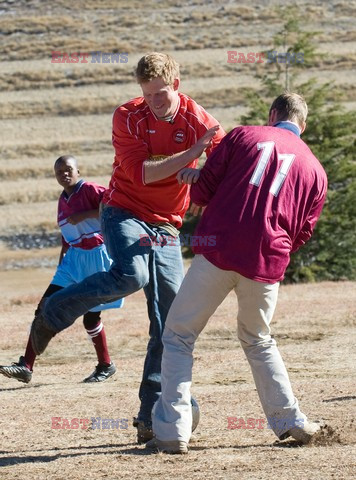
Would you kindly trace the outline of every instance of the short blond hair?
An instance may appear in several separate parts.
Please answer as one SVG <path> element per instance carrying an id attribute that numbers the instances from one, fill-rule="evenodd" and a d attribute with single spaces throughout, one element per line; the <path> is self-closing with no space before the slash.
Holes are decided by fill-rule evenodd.
<path id="1" fill-rule="evenodd" d="M 136 78 L 138 83 L 148 82 L 157 77 L 161 77 L 166 85 L 173 85 L 175 79 L 179 77 L 179 65 L 170 55 L 157 52 L 152 52 L 143 56 L 139 61 L 135 72 Z"/>
<path id="2" fill-rule="evenodd" d="M 308 113 L 308 108 L 306 103 L 303 97 L 296 93 L 285 92 L 276 98 L 273 102 L 270 108 L 270 113 L 274 108 L 277 112 L 278 121 L 283 121 L 287 120 L 296 122 L 301 126 L 305 123 Z"/>

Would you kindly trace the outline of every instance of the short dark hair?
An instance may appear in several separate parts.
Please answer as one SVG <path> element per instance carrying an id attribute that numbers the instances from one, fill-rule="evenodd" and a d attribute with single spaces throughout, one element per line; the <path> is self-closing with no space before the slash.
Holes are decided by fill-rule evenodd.
<path id="1" fill-rule="evenodd" d="M 65 155 L 58 157 L 54 164 L 54 168 L 58 165 L 69 160 L 72 160 L 75 165 L 76 168 L 78 168 L 78 164 L 77 160 L 74 156 L 70 155 Z"/>
<path id="2" fill-rule="evenodd" d="M 308 113 L 308 108 L 306 103 L 303 97 L 296 93 L 285 92 L 274 100 L 270 108 L 270 113 L 274 108 L 277 112 L 277 117 L 279 121 L 287 120 L 296 122 L 301 126 L 305 123 Z"/>

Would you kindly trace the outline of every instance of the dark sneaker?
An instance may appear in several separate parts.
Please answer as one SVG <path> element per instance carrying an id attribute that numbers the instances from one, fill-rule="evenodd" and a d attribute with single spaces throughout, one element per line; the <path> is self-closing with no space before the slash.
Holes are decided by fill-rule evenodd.
<path id="1" fill-rule="evenodd" d="M 113 362 L 111 362 L 109 366 L 105 365 L 98 364 L 95 368 L 95 369 L 90 376 L 89 376 L 82 381 L 85 383 L 89 383 L 102 382 L 106 380 L 115 374 L 116 370 L 116 368 Z"/>
<path id="2" fill-rule="evenodd" d="M 159 452 L 162 452 L 170 454 L 188 454 L 188 446 L 187 442 L 176 440 L 170 441 L 166 441 L 160 440 L 156 438 L 153 438 L 146 444 L 146 448 Z"/>
<path id="3" fill-rule="evenodd" d="M 14 363 L 10 366 L 0 366 L 0 373 L 4 375 L 9 378 L 14 378 L 21 382 L 25 383 L 29 383 L 32 378 L 32 371 L 26 367 L 24 357 L 21 356 L 18 363 Z"/>
<path id="4" fill-rule="evenodd" d="M 35 316 L 35 317 L 32 323 L 30 336 L 33 349 L 36 355 L 39 355 L 43 353 L 51 339 L 55 336 L 57 332 L 48 327 L 41 313 Z"/>
<path id="5" fill-rule="evenodd" d="M 137 428 L 137 440 L 138 444 L 142 444 L 146 443 L 153 438 L 153 433 L 152 426 L 150 425 L 146 425 L 144 421 L 134 418 L 133 421 L 133 426 Z"/>

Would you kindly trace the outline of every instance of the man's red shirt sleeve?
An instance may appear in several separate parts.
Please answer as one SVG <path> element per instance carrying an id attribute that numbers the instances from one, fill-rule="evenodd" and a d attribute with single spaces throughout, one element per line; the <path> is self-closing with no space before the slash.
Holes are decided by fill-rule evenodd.
<path id="1" fill-rule="evenodd" d="M 130 113 L 124 106 L 116 108 L 113 118 L 113 130 L 112 135 L 113 145 L 115 149 L 115 162 L 114 167 L 118 166 L 122 168 L 128 178 L 135 184 L 139 184 L 144 185 L 143 170 L 143 164 L 150 156 L 147 143 L 136 134 L 139 133 L 135 131 L 136 127 L 130 119 Z"/>

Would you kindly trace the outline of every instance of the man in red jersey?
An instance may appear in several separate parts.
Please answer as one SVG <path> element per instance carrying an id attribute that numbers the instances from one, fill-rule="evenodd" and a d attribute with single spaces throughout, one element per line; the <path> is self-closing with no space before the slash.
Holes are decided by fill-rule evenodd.
<path id="1" fill-rule="evenodd" d="M 308 422 L 307 417 L 300 411 L 297 400 L 293 394 L 288 375 L 274 339 L 270 336 L 270 323 L 277 303 L 278 289 L 290 259 L 290 254 L 307 242 L 322 210 L 327 190 L 327 178 L 322 166 L 300 137 L 306 126 L 307 106 L 303 98 L 296 94 L 285 93 L 273 102 L 270 110 L 268 126 L 252 126 L 238 127 L 231 131 L 209 157 L 201 171 L 186 169 L 178 173 L 179 181 L 192 183 L 191 198 L 195 204 L 206 207 L 195 234 L 198 238 L 208 236 L 215 238 L 215 244 L 209 245 L 200 244 L 194 248 L 196 255 L 169 312 L 163 336 L 164 351 L 162 362 L 162 394 L 153 410 L 153 430 L 156 437 L 148 443 L 147 447 L 174 453 L 186 453 L 191 431 L 190 389 L 192 374 L 192 357 L 195 341 L 210 317 L 233 288 L 238 298 L 238 338 L 250 364 L 259 396 L 270 427 L 281 440 L 290 436 L 306 444 L 321 429 L 317 423 Z"/>
<path id="2" fill-rule="evenodd" d="M 45 303 L 42 311 L 35 319 L 32 326 L 31 337 L 36 354 L 41 354 L 55 334 L 71 325 L 77 318 L 95 305 L 109 302 L 126 296 L 143 288 L 146 295 L 150 322 L 149 339 L 139 395 L 141 402 L 140 410 L 134 424 L 138 429 L 138 441 L 142 443 L 152 438 L 151 417 L 152 408 L 160 393 L 161 359 L 163 348 L 161 338 L 168 310 L 181 284 L 184 273 L 179 238 L 179 229 L 189 204 L 189 185 L 178 183 L 176 173 L 184 167 L 195 167 L 203 151 L 210 153 L 222 139 L 225 133 L 216 120 L 188 96 L 179 93 L 179 65 L 168 55 L 154 52 L 144 56 L 138 63 L 136 76 L 144 94 L 118 107 L 113 115 L 113 143 L 115 150 L 115 158 L 110 186 L 104 197 L 101 217 L 104 240 L 113 263 L 109 272 L 92 275 L 79 284 L 64 289 L 50 297 Z"/>

